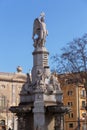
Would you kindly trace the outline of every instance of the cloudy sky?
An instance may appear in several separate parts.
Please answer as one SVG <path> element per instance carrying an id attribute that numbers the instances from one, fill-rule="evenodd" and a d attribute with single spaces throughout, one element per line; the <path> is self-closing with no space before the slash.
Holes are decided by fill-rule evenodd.
<path id="1" fill-rule="evenodd" d="M 31 69 L 32 69 L 33 64 L 32 53 L 34 49 L 33 47 L 32 34 L 33 22 L 35 18 L 39 16 L 41 12 L 45 12 L 46 16 L 45 20 L 49 34 L 47 38 L 46 46 L 50 53 L 50 56 L 56 53 L 60 53 L 61 48 L 67 45 L 65 44 L 73 40 L 73 38 L 77 38 L 83 36 L 85 32 L 86 34 L 87 32 L 87 0 L 0 0 L 0 72 L 15 72 L 18 65 L 22 66 L 24 74 L 25 73 L 26 73 Z M 49 63 L 51 67 L 50 59 L 49 57 Z"/>

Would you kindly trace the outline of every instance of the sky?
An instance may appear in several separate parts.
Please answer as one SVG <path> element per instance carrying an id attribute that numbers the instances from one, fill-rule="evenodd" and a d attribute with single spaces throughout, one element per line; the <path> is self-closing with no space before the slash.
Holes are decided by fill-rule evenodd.
<path id="1" fill-rule="evenodd" d="M 49 64 L 51 68 L 52 64 L 50 61 L 50 57 L 55 54 L 57 53 L 61 53 L 61 48 L 71 41 L 75 38 L 82 37 L 86 32 L 87 34 L 87 0 L 0 0 L 0 72 L 12 72 L 10 73 L 16 72 L 17 65 L 18 66 L 22 66 L 24 74 L 25 73 L 27 73 L 32 69 L 33 65 L 33 58 L 32 53 L 34 50 L 32 36 L 33 27 L 33 23 L 35 18 L 39 17 L 40 13 L 43 12 L 45 13 L 45 20 L 47 28 L 49 34 L 46 40 L 46 47 L 50 53 L 49 60 Z"/>

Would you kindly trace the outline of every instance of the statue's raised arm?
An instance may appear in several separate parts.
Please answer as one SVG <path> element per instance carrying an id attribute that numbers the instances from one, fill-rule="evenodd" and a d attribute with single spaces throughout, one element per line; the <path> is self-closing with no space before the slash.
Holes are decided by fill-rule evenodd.
<path id="1" fill-rule="evenodd" d="M 44 46 L 44 45 L 46 41 L 46 37 L 48 34 L 48 30 L 47 32 L 45 21 L 44 22 L 45 18 L 45 14 L 43 13 L 41 13 L 39 18 L 37 18 L 34 20 L 33 29 L 33 36 L 32 36 L 34 43 L 34 47 L 37 48 L 35 47 L 40 47 Z"/>

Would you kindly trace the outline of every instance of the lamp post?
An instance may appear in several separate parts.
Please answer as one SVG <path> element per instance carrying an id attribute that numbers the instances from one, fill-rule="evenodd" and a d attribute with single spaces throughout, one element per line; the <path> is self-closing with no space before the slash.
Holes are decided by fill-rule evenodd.
<path id="1" fill-rule="evenodd" d="M 86 119 L 85 117 L 86 125 L 85 123 L 87 129 L 87 78 L 86 76 L 86 80 L 84 86 L 85 86 L 86 96 L 86 104 L 85 108 L 86 112 Z M 87 75 L 87 73 L 85 74 Z"/>
<path id="2" fill-rule="evenodd" d="M 87 130 L 87 87 L 86 89 L 86 104 L 85 108 L 86 112 L 86 119 L 85 117 L 86 125 L 85 123 L 86 127 Z"/>
<path id="3" fill-rule="evenodd" d="M 79 84 L 78 86 L 78 130 L 80 130 L 80 104 L 79 101 L 80 103 L 79 99 L 80 95 L 79 94 Z"/>
<path id="4" fill-rule="evenodd" d="M 6 112 L 7 122 L 7 130 L 8 128 L 8 112 L 9 104 L 9 100 L 7 100 Z"/>
<path id="5" fill-rule="evenodd" d="M 80 130 L 80 118 L 78 116 L 78 130 Z"/>

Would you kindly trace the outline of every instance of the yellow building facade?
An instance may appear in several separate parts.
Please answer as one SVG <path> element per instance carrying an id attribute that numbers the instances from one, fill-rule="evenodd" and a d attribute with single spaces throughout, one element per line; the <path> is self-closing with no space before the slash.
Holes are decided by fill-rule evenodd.
<path id="1" fill-rule="evenodd" d="M 66 80 L 65 84 L 62 85 L 63 97 L 63 101 L 65 106 L 70 106 L 71 108 L 71 112 L 69 114 L 65 115 L 64 122 L 64 130 L 87 130 L 87 114 L 85 109 L 86 103 L 86 92 L 84 86 L 82 84 L 75 82 L 73 82 L 73 78 L 72 80 Z"/>

